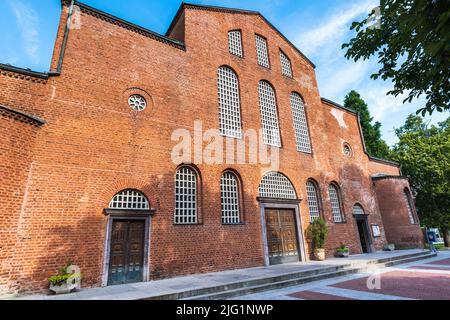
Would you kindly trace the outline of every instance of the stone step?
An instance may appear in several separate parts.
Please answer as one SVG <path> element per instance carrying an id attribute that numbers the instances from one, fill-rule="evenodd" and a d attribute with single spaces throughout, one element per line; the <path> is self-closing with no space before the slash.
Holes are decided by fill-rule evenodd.
<path id="1" fill-rule="evenodd" d="M 293 278 L 288 280 L 263 284 L 255 286 L 245 287 L 227 291 L 192 297 L 184 300 L 223 300 L 256 293 L 279 289 L 290 287 L 316 281 L 358 273 L 367 271 L 375 266 L 379 268 L 389 267 L 390 266 L 409 263 L 419 260 L 431 258 L 436 256 L 436 253 L 423 253 L 403 256 L 398 259 L 387 258 L 387 259 L 373 260 L 380 262 L 375 264 L 372 260 L 370 263 L 362 264 L 341 270 L 298 278 Z"/>
<path id="2" fill-rule="evenodd" d="M 168 300 L 191 299 L 206 299 L 211 296 L 212 298 L 223 294 L 243 292 L 241 295 L 246 295 L 245 290 L 252 288 L 256 290 L 261 287 L 261 291 L 264 288 L 279 288 L 286 286 L 290 283 L 294 285 L 328 278 L 357 272 L 362 268 L 367 268 L 368 265 L 384 263 L 393 263 L 400 260 L 417 258 L 421 259 L 429 253 L 428 251 L 394 257 L 380 259 L 362 263 L 349 261 L 349 263 L 336 266 L 326 266 L 313 269 L 273 276 L 266 276 L 249 280 L 240 281 L 209 287 L 181 291 L 174 293 L 152 296 L 144 298 L 144 300 Z"/>

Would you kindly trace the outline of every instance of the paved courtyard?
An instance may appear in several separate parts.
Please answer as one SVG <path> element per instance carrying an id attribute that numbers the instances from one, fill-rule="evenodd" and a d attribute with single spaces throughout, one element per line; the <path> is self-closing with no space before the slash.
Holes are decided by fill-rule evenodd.
<path id="1" fill-rule="evenodd" d="M 374 269 L 369 272 L 335 278 L 278 290 L 271 291 L 239 297 L 240 300 L 450 300 L 450 251 L 441 251 L 437 257 L 379 270 Z"/>

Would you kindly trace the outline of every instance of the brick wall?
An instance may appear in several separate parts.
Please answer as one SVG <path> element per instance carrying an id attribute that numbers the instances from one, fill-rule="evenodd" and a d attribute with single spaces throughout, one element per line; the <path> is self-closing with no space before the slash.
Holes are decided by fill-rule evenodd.
<path id="1" fill-rule="evenodd" d="M 259 184 L 266 168 L 259 165 L 212 165 L 196 162 L 201 178 L 201 207 L 202 225 L 178 226 L 173 224 L 174 200 L 174 175 L 178 164 L 171 162 L 170 153 L 176 142 L 171 141 L 172 132 L 180 128 L 194 131 L 194 120 L 201 120 L 204 130 L 218 128 L 216 73 L 219 66 L 228 65 L 239 74 L 243 129 L 261 129 L 257 86 L 261 78 L 270 81 L 276 91 L 282 142 L 279 170 L 291 180 L 301 201 L 300 208 L 302 233 L 310 223 L 306 197 L 306 180 L 313 177 L 319 184 L 325 217 L 330 229 L 327 251 L 329 257 L 342 242 L 349 245 L 352 253 L 361 253 L 356 223 L 352 215 L 354 203 L 361 203 L 369 217 L 369 223 L 380 224 L 383 236 L 375 241 L 374 248 L 379 250 L 385 242 L 384 226 L 370 176 L 379 171 L 398 175 L 398 167 L 371 162 L 364 152 L 356 115 L 320 100 L 313 66 L 259 16 L 187 9 L 181 21 L 186 27 L 176 26 L 176 34 L 185 38 L 186 51 L 148 35 L 125 28 L 120 24 L 83 8 L 81 15 L 82 28 L 70 30 L 61 75 L 40 83 L 3 74 L 0 78 L 0 101 L 4 103 L 45 118 L 47 124 L 40 129 L 34 145 L 33 167 L 25 157 L 19 161 L 11 155 L 10 163 L 25 161 L 18 169 L 23 178 L 6 180 L 6 191 L 24 187 L 24 180 L 27 176 L 28 194 L 24 203 L 23 191 L 7 201 L 17 209 L 3 211 L 13 234 L 19 206 L 22 219 L 20 233 L 26 235 L 17 247 L 21 254 L 14 256 L 13 263 L 20 267 L 19 291 L 34 291 L 46 288 L 46 279 L 69 260 L 81 266 L 84 286 L 100 286 L 102 277 L 105 249 L 107 217 L 102 213 L 114 195 L 124 189 L 133 188 L 144 192 L 156 212 L 152 220 L 150 242 L 150 279 L 158 279 L 179 275 L 264 265 L 264 257 L 259 204 L 256 199 Z M 238 173 L 242 181 L 244 224 L 235 226 L 221 225 L 220 178 L 223 171 L 232 168 Z M 297 152 L 289 99 L 292 91 L 300 93 L 305 100 L 313 150 L 312 155 Z M 327 186 L 333 181 L 340 185 L 347 223 L 333 224 Z M 259 67 L 256 60 L 255 32 L 268 38 L 271 69 Z M 242 29 L 245 57 L 241 59 L 228 53 L 227 31 L 232 29 Z M 150 106 L 143 112 L 132 112 L 126 102 L 130 92 L 138 92 L 147 97 Z M 294 72 L 294 79 L 282 76 L 279 55 L 280 48 L 289 56 Z M 68 9 L 64 9 L 54 53 L 59 52 Z M 349 143 L 354 151 L 352 157 L 346 157 L 341 150 L 344 141 Z M 35 129 L 8 122 L 16 130 L 24 129 L 23 140 Z M 7 267 L 1 277 L 4 284 L 9 281 Z M 11 144 L 4 149 L 18 152 Z M 57 54 L 51 68 L 56 68 Z"/>

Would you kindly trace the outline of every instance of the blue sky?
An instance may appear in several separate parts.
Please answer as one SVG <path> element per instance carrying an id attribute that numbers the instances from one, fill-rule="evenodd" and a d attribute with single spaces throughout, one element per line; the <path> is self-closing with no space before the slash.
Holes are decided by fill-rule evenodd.
<path id="1" fill-rule="evenodd" d="M 321 96 L 342 103 L 345 96 L 352 89 L 357 90 L 367 102 L 373 116 L 383 124 L 382 131 L 384 139 L 391 145 L 397 141 L 393 129 L 402 125 L 408 114 L 413 113 L 424 101 L 417 101 L 410 104 L 402 104 L 403 97 L 386 96 L 392 85 L 388 82 L 371 80 L 369 75 L 378 69 L 376 60 L 355 63 L 344 58 L 344 53 L 341 49 L 341 44 L 352 37 L 349 27 L 353 21 L 359 20 L 378 4 L 378 0 L 317 0 L 313 1 L 307 0 L 192 0 L 191 3 L 214 5 L 240 8 L 260 11 L 268 19 L 317 65 L 317 75 Z M 0 0 L 0 62 L 27 68 L 38 71 L 48 71 L 60 14 L 60 0 Z M 141 0 L 83 0 L 87 4 L 162 34 L 166 31 L 182 0 L 149 1 Z M 449 117 L 448 113 L 434 113 L 432 117 L 426 119 L 431 123 L 436 123 Z"/>

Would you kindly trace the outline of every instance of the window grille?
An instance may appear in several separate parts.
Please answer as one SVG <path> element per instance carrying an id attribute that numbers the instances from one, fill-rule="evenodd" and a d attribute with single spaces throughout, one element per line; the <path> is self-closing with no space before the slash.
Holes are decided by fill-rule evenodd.
<path id="1" fill-rule="evenodd" d="M 283 174 L 276 172 L 270 172 L 264 176 L 259 187 L 259 196 L 265 198 L 291 199 L 296 199 L 296 193 L 294 188 L 290 181 Z"/>
<path id="2" fill-rule="evenodd" d="M 337 187 L 333 185 L 329 185 L 329 194 L 331 203 L 333 218 L 334 222 L 339 223 L 344 222 L 340 199 L 339 196 Z"/>
<path id="3" fill-rule="evenodd" d="M 353 214 L 356 215 L 365 215 L 364 209 L 361 206 L 357 204 L 355 206 L 354 204 L 353 210 Z"/>
<path id="4" fill-rule="evenodd" d="M 258 35 L 256 35 L 256 45 L 258 64 L 269 69 L 270 67 L 268 52 L 267 40 L 264 38 Z"/>
<path id="5" fill-rule="evenodd" d="M 218 87 L 219 107 L 219 111 L 220 133 L 226 136 L 236 138 L 241 138 L 242 136 L 241 115 L 239 91 L 239 85 L 237 76 L 233 70 L 227 67 L 220 67 L 218 70 Z"/>
<path id="6" fill-rule="evenodd" d="M 114 196 L 110 203 L 108 208 L 111 209 L 134 210 L 149 210 L 149 203 L 145 196 L 141 193 L 137 191 L 133 190 L 124 190 Z"/>
<path id="7" fill-rule="evenodd" d="M 296 93 L 292 93 L 290 99 L 293 118 L 293 121 L 296 137 L 297 150 L 301 152 L 312 153 L 312 151 L 309 133 L 304 104 L 303 100 L 300 95 Z"/>
<path id="8" fill-rule="evenodd" d="M 242 38 L 241 31 L 237 30 L 233 31 L 228 32 L 229 50 L 230 53 L 240 57 L 243 57 L 242 40 Z"/>
<path id="9" fill-rule="evenodd" d="M 229 172 L 225 172 L 221 178 L 221 197 L 222 219 L 222 224 L 236 224 L 240 223 L 239 200 L 239 188 L 238 181 L 236 177 L 233 173 Z"/>
<path id="10" fill-rule="evenodd" d="M 277 112 L 277 108 L 275 95 L 275 91 L 269 83 L 265 81 L 259 81 L 259 91 L 260 109 L 262 125 L 263 135 L 263 139 L 264 143 L 272 146 L 281 147 L 281 141 L 280 136 L 278 119 Z"/>
<path id="11" fill-rule="evenodd" d="M 282 70 L 282 74 L 284 75 L 292 78 L 293 77 L 291 63 L 288 57 L 281 51 L 280 52 L 280 58 Z"/>
<path id="12" fill-rule="evenodd" d="M 315 185 L 312 181 L 308 181 L 306 186 L 307 190 L 307 196 L 308 204 L 310 215 L 310 221 L 313 222 L 316 220 L 320 218 L 319 199 L 317 189 Z"/>
<path id="13" fill-rule="evenodd" d="M 144 97 L 140 95 L 133 95 L 129 97 L 128 101 L 130 108 L 136 111 L 142 111 L 146 108 L 147 104 L 147 103 Z"/>
<path id="14" fill-rule="evenodd" d="M 188 167 L 180 167 L 176 173 L 175 186 L 175 220 L 174 218 L 176 224 L 192 224 L 197 223 L 197 176 L 196 172 L 192 169 Z"/>

